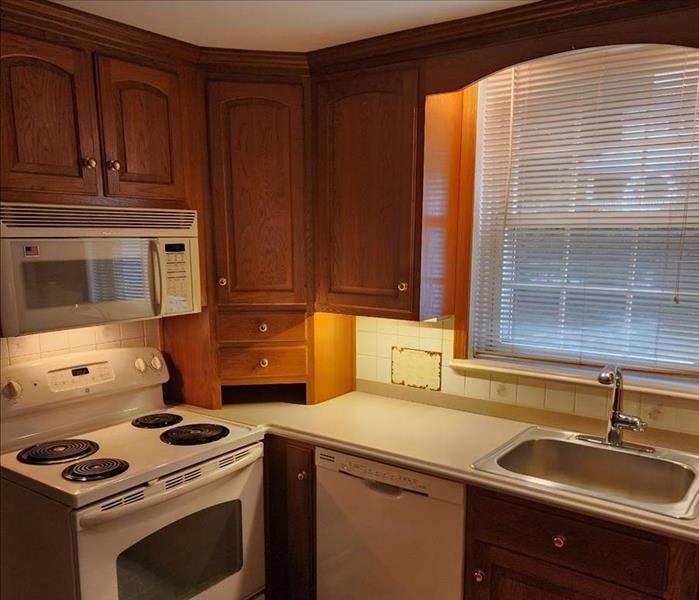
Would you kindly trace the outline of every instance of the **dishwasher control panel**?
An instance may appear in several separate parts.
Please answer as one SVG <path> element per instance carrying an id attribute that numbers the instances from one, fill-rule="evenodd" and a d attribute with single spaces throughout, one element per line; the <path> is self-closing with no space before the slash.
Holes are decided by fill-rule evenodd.
<path id="1" fill-rule="evenodd" d="M 427 496 L 438 498 L 457 503 L 464 503 L 464 486 L 459 483 L 381 463 L 327 449 L 316 448 L 315 463 L 317 468 L 322 468 L 335 471 L 356 477 L 360 479 L 378 482 Z"/>

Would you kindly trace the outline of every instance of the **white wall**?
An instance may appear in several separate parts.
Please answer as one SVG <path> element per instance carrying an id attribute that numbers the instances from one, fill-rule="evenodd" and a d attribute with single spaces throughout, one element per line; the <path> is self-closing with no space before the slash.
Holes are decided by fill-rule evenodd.
<path id="1" fill-rule="evenodd" d="M 63 354 L 67 352 L 79 352 L 110 348 L 149 346 L 160 347 L 159 320 L 148 320 L 124 323 L 119 323 L 20 336 L 0 339 L 0 366 L 4 367 L 10 365 Z"/>
<path id="2" fill-rule="evenodd" d="M 608 414 L 609 391 L 598 385 L 582 385 L 500 373 L 455 370 L 447 366 L 453 355 L 453 319 L 433 323 L 419 323 L 386 319 L 358 317 L 356 321 L 356 378 L 391 384 L 391 351 L 394 346 L 442 352 L 441 392 L 477 399 L 602 419 L 606 419 Z M 624 409 L 627 413 L 641 416 L 651 427 L 699 435 L 699 401 L 673 398 L 660 395 L 624 392 Z"/>

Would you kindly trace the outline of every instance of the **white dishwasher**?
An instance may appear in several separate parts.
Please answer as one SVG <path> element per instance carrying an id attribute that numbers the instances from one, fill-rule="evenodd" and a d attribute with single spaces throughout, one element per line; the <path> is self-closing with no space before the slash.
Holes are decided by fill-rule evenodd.
<path id="1" fill-rule="evenodd" d="M 317 600 L 409 600 L 413 599 L 460 600 L 463 596 L 463 580 L 465 520 L 464 485 L 317 447 L 315 455 L 317 493 Z"/>

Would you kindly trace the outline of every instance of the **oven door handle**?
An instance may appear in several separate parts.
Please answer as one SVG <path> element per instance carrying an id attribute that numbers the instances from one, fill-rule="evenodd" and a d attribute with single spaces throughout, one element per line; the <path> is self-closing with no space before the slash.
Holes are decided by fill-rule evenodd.
<path id="1" fill-rule="evenodd" d="M 263 447 L 261 443 L 250 448 L 250 453 L 240 460 L 219 468 L 189 482 L 174 487 L 170 489 L 162 489 L 149 496 L 148 492 L 149 488 L 161 483 L 166 479 L 170 479 L 172 475 L 159 480 L 152 486 L 144 486 L 140 488 L 144 491 L 145 496 L 143 500 L 132 501 L 128 504 L 123 504 L 105 511 L 100 508 L 108 502 L 104 500 L 96 506 L 76 514 L 76 521 L 78 528 L 82 530 L 129 515 L 141 510 L 161 503 L 202 487 L 239 471 L 248 466 L 263 456 Z M 136 493 L 135 489 L 126 492 L 121 496 L 131 496 Z"/>

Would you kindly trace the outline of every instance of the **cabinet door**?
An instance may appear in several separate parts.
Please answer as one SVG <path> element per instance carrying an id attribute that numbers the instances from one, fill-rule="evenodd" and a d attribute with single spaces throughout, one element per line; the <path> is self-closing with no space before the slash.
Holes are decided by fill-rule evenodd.
<path id="1" fill-rule="evenodd" d="M 11 190 L 96 195 L 98 190 L 98 145 L 96 137 L 95 105 L 90 56 L 87 52 L 3 32 L 1 40 L 2 90 L 1 171 L 2 188 Z"/>
<path id="2" fill-rule="evenodd" d="M 104 164 L 107 195 L 151 199 L 175 200 L 183 198 L 183 175 L 179 84 L 177 76 L 173 73 L 105 57 L 98 58 L 99 95 L 104 153 Z"/>
<path id="3" fill-rule="evenodd" d="M 229 82 L 212 82 L 208 87 L 211 158 L 212 193 L 215 218 L 218 304 L 305 304 L 304 267 L 303 90 L 297 85 Z"/>
<path id="4" fill-rule="evenodd" d="M 604 598 L 619 600 L 651 600 L 657 597 L 636 592 L 578 572 L 560 567 L 523 555 L 508 551 L 498 547 L 474 541 L 471 545 L 466 577 L 466 597 L 472 600 L 596 600 Z"/>
<path id="5" fill-rule="evenodd" d="M 318 217 L 316 231 L 318 242 L 318 307 L 349 313 L 404 317 L 416 316 L 415 287 L 418 281 L 415 271 L 416 199 L 417 71 L 401 70 L 345 78 L 318 84 Z"/>
<path id="6" fill-rule="evenodd" d="M 313 600 L 315 596 L 315 515 L 314 504 L 315 488 L 314 465 L 314 447 L 302 443 L 275 436 L 266 436 L 265 441 L 265 467 L 266 471 L 268 552 L 267 560 L 268 574 L 267 596 L 272 600 Z"/>

